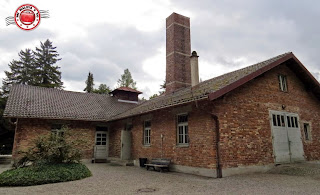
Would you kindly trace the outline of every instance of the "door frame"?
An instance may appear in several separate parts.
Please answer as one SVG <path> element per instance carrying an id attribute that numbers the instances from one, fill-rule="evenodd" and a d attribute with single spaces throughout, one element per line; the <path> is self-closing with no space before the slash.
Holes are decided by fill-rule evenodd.
<path id="1" fill-rule="evenodd" d="M 108 127 L 107 131 L 95 131 L 94 147 L 94 158 L 97 159 L 107 159 L 109 155 L 109 129 Z M 99 145 L 96 145 L 97 139 L 97 134 L 99 133 L 105 133 L 106 135 L 106 144 L 105 146 L 106 150 L 106 154 L 105 158 L 97 158 L 96 153 L 97 149 L 95 148 Z"/>
<path id="2" fill-rule="evenodd" d="M 292 163 L 292 155 L 290 143 L 291 141 L 289 140 L 288 125 L 287 116 L 292 116 L 297 117 L 298 131 L 299 129 L 301 141 L 302 146 L 303 156 L 303 157 L 305 161 L 304 148 L 302 140 L 302 134 L 300 125 L 300 121 L 299 114 L 285 111 L 269 110 L 269 119 L 271 131 L 271 135 L 273 152 L 274 163 L 278 163 L 280 164 L 281 162 L 276 162 L 276 154 L 274 145 L 274 136 L 273 123 L 273 119 L 272 115 L 275 114 L 280 115 L 284 115 L 285 128 L 287 135 L 289 151 L 289 157 L 290 161 L 287 163 Z M 282 162 L 284 163 L 286 163 L 287 162 Z"/>

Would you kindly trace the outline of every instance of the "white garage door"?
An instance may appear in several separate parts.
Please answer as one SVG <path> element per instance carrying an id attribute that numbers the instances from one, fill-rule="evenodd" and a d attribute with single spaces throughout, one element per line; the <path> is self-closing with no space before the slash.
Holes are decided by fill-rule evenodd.
<path id="1" fill-rule="evenodd" d="M 302 161 L 304 160 L 304 153 L 300 128 L 299 123 L 299 118 L 297 114 L 284 112 L 274 111 L 270 111 L 272 132 L 273 145 L 275 160 L 276 163 L 284 163 Z"/>

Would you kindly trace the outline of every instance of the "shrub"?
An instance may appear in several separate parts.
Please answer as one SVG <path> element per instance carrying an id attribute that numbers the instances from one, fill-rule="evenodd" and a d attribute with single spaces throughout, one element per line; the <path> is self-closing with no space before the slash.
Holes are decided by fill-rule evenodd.
<path id="1" fill-rule="evenodd" d="M 69 131 L 67 127 L 63 127 L 58 134 L 51 133 L 50 135 L 46 136 L 40 136 L 35 140 L 34 147 L 30 148 L 27 152 L 21 152 L 23 155 L 18 161 L 14 163 L 14 167 L 18 168 L 20 167 L 24 167 L 30 164 L 36 165 L 47 164 L 73 163 L 79 163 L 81 159 L 82 154 L 81 154 L 80 150 L 74 147 L 76 141 L 66 138 L 70 137 Z"/>
<path id="2" fill-rule="evenodd" d="M 21 168 L 16 169 L 8 170 L 0 174 L 0 186 L 23 186 L 38 185 L 52 183 L 63 182 L 77 180 L 82 179 L 88 177 L 92 175 L 89 169 L 85 165 L 78 163 L 73 163 L 69 164 L 66 163 L 62 164 L 53 164 L 49 165 L 49 164 L 44 165 L 32 166 Z"/>

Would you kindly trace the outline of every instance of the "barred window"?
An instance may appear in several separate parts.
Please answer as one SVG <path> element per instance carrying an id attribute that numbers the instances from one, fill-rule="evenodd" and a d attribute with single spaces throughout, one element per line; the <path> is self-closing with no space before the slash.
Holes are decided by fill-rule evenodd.
<path id="1" fill-rule="evenodd" d="M 52 124 L 51 127 L 51 133 L 55 136 L 63 137 L 64 135 L 64 131 L 62 129 L 63 125 L 61 124 Z"/>
<path id="2" fill-rule="evenodd" d="M 287 80 L 286 76 L 282 75 L 279 75 L 279 86 L 281 91 L 286 92 L 287 92 Z"/>
<path id="3" fill-rule="evenodd" d="M 178 144 L 182 144 L 181 145 L 185 144 L 189 144 L 188 127 L 188 115 L 186 114 L 182 114 L 184 115 L 178 115 L 177 132 L 177 140 Z"/>
<path id="4" fill-rule="evenodd" d="M 310 141 L 311 139 L 311 135 L 310 124 L 309 123 L 305 123 L 303 124 L 304 130 L 304 136 L 306 141 Z"/>
<path id="5" fill-rule="evenodd" d="M 144 145 L 150 145 L 151 141 L 150 143 L 151 133 L 151 122 L 149 121 L 144 121 L 144 142 L 143 140 Z"/>

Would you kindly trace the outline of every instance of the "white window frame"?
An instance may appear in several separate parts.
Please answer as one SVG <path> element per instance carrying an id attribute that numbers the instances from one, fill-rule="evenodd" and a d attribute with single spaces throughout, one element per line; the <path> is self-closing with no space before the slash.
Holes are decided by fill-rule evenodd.
<path id="1" fill-rule="evenodd" d="M 51 133 L 56 137 L 63 137 L 64 135 L 64 131 L 62 130 L 63 128 L 63 124 L 56 124 L 52 124 L 51 129 Z M 61 127 L 57 128 L 52 127 L 55 125 L 60 126 L 61 125 Z"/>
<path id="2" fill-rule="evenodd" d="M 96 131 L 95 144 L 97 146 L 106 146 L 108 142 L 107 138 L 108 136 L 108 135 L 107 131 Z"/>
<path id="3" fill-rule="evenodd" d="M 189 118 L 188 113 L 185 113 L 177 115 L 177 145 L 182 146 L 188 146 L 189 144 L 189 134 L 188 121 L 189 119 L 185 122 L 179 122 L 179 117 L 183 116 L 187 116 Z M 181 134 L 180 129 L 182 129 L 182 133 Z M 182 141 L 181 139 L 182 137 Z"/>
<path id="4" fill-rule="evenodd" d="M 305 141 L 312 141 L 311 127 L 311 123 L 309 122 L 303 122 L 303 133 Z M 307 129 L 306 130 L 305 125 L 307 125 Z M 307 136 L 306 134 L 307 132 Z"/>
<path id="5" fill-rule="evenodd" d="M 286 92 L 288 91 L 287 82 L 287 77 L 284 75 L 279 75 L 279 86 L 281 91 Z"/>
<path id="6" fill-rule="evenodd" d="M 150 146 L 151 144 L 151 121 L 144 121 L 144 126 L 143 135 L 144 139 L 143 140 L 143 144 L 146 146 Z M 150 124 L 150 126 L 146 127 L 146 122 L 149 122 Z"/>

